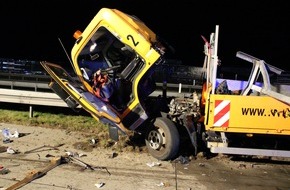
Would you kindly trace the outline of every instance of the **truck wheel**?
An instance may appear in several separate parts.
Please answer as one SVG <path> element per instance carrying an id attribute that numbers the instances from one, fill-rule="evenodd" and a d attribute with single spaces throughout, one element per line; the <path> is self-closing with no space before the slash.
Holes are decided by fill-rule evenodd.
<path id="1" fill-rule="evenodd" d="M 178 131 L 176 127 L 172 121 L 166 118 L 165 118 L 159 117 L 161 118 L 156 118 L 155 122 L 154 122 L 152 128 L 151 126 L 146 135 L 145 142 L 149 153 L 154 157 L 159 160 L 169 160 L 175 157 L 179 150 L 180 139 Z"/>

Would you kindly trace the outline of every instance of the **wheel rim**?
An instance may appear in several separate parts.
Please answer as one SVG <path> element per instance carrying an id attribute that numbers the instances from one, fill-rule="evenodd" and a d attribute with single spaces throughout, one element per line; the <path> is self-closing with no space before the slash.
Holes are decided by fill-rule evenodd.
<path id="1" fill-rule="evenodd" d="M 162 146 L 163 145 L 163 141 L 164 141 L 162 136 L 161 133 L 157 130 L 154 130 L 150 131 L 150 132 L 148 136 L 148 139 L 150 147 L 155 150 L 159 150 Z"/>

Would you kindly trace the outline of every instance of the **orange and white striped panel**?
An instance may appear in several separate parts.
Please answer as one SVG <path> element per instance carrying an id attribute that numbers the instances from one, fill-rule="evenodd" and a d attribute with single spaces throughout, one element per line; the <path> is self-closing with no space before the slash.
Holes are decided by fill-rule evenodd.
<path id="1" fill-rule="evenodd" d="M 214 118 L 214 122 L 213 126 L 218 127 L 227 127 L 229 126 L 230 110 L 230 100 L 215 100 Z"/>

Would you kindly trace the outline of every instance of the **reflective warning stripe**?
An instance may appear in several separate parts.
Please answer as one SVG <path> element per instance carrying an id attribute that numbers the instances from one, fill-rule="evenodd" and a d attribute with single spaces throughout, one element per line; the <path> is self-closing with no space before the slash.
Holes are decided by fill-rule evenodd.
<path id="1" fill-rule="evenodd" d="M 214 122 L 213 126 L 220 127 L 227 127 L 229 126 L 230 110 L 230 101 L 228 100 L 215 100 L 214 118 Z"/>

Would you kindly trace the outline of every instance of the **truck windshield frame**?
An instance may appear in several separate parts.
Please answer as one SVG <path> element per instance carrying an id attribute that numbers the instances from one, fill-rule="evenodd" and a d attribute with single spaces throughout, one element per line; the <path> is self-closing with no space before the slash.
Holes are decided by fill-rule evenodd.
<path id="1" fill-rule="evenodd" d="M 138 56 L 134 50 L 130 47 L 123 43 L 117 38 L 108 30 L 104 27 L 100 27 L 92 36 L 88 42 L 81 51 L 77 59 L 78 64 L 79 68 L 85 68 L 89 70 L 93 73 L 100 69 L 106 69 L 112 67 L 119 68 L 114 72 L 121 73 L 124 68 Z"/>

